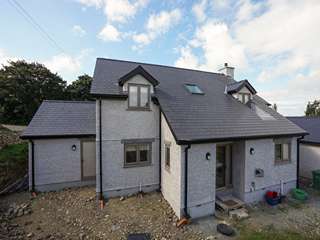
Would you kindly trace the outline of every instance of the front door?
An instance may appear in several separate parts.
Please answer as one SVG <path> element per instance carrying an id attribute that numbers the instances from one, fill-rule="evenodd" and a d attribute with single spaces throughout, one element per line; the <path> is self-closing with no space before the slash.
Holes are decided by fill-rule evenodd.
<path id="1" fill-rule="evenodd" d="M 82 180 L 85 180 L 94 179 L 96 174 L 96 142 L 93 140 L 88 141 L 84 140 L 83 142 L 82 140 Z"/>
<path id="2" fill-rule="evenodd" d="M 216 188 L 222 188 L 226 186 L 226 146 L 217 146 L 216 149 Z"/>

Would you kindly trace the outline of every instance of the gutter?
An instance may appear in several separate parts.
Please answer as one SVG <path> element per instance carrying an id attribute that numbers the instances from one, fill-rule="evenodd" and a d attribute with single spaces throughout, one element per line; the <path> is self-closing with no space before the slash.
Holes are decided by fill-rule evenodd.
<path id="1" fill-rule="evenodd" d="M 296 173 L 297 177 L 296 184 L 296 188 L 299 188 L 300 186 L 299 180 L 300 164 L 300 144 L 302 139 L 303 141 L 304 137 L 305 136 L 300 136 L 302 137 L 297 138 L 297 171 Z"/>
<path id="2" fill-rule="evenodd" d="M 161 173 L 162 175 L 162 168 L 161 170 L 162 164 L 162 117 L 162 113 L 159 107 L 159 193 L 161 190 L 161 186 L 162 178 Z"/>
<path id="3" fill-rule="evenodd" d="M 188 213 L 188 151 L 191 147 L 191 145 L 189 143 L 185 149 L 185 161 L 184 178 L 185 183 L 184 186 L 184 218 L 189 219 L 190 217 L 190 215 Z"/>
<path id="4" fill-rule="evenodd" d="M 30 141 L 31 145 L 31 194 L 34 196 L 36 196 L 35 185 L 35 173 L 34 175 L 35 169 L 34 152 L 34 143 L 31 139 Z"/>
<path id="5" fill-rule="evenodd" d="M 100 206 L 101 210 L 104 206 L 103 188 L 102 183 L 103 182 L 102 175 L 102 113 L 101 107 L 102 108 L 101 104 L 102 105 L 101 99 L 99 99 L 99 184 L 100 182 L 99 188 L 100 186 L 99 199 Z"/>

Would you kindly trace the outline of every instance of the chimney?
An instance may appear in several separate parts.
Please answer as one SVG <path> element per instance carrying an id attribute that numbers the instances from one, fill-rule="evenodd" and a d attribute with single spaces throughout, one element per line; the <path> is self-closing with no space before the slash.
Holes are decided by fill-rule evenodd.
<path id="1" fill-rule="evenodd" d="M 232 67 L 228 66 L 228 63 L 225 63 L 223 68 L 222 68 L 218 71 L 220 72 L 233 79 L 234 79 L 234 67 Z"/>

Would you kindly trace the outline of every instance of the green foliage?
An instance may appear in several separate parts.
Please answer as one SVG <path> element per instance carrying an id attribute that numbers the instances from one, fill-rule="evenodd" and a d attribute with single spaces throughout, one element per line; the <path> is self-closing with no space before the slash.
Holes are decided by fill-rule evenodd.
<path id="1" fill-rule="evenodd" d="M 320 100 L 315 100 L 312 102 L 308 102 L 305 113 L 306 116 L 320 116 Z"/>
<path id="2" fill-rule="evenodd" d="M 69 85 L 67 87 L 67 89 L 66 89 L 70 100 L 93 100 L 93 99 L 90 93 L 90 89 L 92 81 L 92 77 L 86 74 L 79 76 L 78 79 L 73 82 Z"/>
<path id="3" fill-rule="evenodd" d="M 65 92 L 66 82 L 61 77 L 56 74 L 54 74 L 43 65 L 38 63 L 28 63 L 24 61 L 17 61 L 15 62 L 11 61 L 8 65 L 3 67 L 0 71 L 0 122 L 16 124 L 27 124 L 31 119 L 41 102 L 46 99 L 64 99 L 66 94 Z"/>
<path id="4" fill-rule="evenodd" d="M 273 227 L 259 230 L 253 229 L 250 227 L 246 226 L 242 226 L 240 229 L 240 235 L 238 239 L 239 240 L 306 240 L 313 239 L 306 236 L 299 233 L 287 230 L 278 230 Z"/>
<path id="5" fill-rule="evenodd" d="M 78 79 L 68 86 L 66 82 L 58 75 L 52 72 L 43 65 L 38 63 L 28 63 L 25 61 L 10 61 L 7 66 L 3 66 L 0 70 L 0 122 L 3 123 L 23 125 L 28 124 L 43 100 L 94 100 L 90 95 L 90 86 L 93 78 L 85 74 L 86 75 L 79 76 Z"/>
<path id="6" fill-rule="evenodd" d="M 17 179 L 24 176 L 26 174 L 28 165 L 28 147 L 27 143 L 22 143 L 18 144 L 15 144 L 9 145 L 5 147 L 0 150 L 0 189 L 5 186 L 9 183 L 12 182 L 12 179 Z"/>

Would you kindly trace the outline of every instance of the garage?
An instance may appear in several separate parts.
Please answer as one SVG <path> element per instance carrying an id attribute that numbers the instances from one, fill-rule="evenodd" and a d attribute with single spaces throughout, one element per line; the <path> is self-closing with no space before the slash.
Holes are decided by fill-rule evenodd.
<path id="1" fill-rule="evenodd" d="M 31 191 L 47 191 L 58 190 L 66 188 L 91 185 L 95 185 L 96 167 L 96 152 L 95 129 L 95 102 L 62 101 L 44 101 L 41 105 L 27 128 L 20 137 L 29 141 L 29 187 Z"/>

